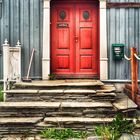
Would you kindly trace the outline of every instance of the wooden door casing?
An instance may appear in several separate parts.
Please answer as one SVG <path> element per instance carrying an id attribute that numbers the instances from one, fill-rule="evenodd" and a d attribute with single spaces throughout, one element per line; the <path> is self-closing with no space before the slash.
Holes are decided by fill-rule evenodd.
<path id="1" fill-rule="evenodd" d="M 58 3 L 54 4 L 51 8 L 51 73 L 55 74 L 59 77 L 73 78 L 88 78 L 99 77 L 99 56 L 98 29 L 98 7 L 97 3 L 92 3 L 94 4 L 88 3 L 86 1 L 86 5 L 84 2 L 83 4 L 79 3 Z M 65 11 L 66 17 L 63 19 L 60 18 L 60 12 L 63 12 L 61 11 Z M 84 12 L 88 13 L 89 17 L 84 18 L 83 14 Z M 63 25 L 64 23 L 65 27 L 60 27 L 57 25 Z"/>

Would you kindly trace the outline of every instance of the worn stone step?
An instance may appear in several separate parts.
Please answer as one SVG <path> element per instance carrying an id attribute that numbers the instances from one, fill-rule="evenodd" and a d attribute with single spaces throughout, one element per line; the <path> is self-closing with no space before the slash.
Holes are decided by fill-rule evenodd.
<path id="1" fill-rule="evenodd" d="M 47 128 L 72 128 L 74 130 L 82 130 L 86 131 L 93 132 L 96 126 L 97 127 L 99 125 L 107 125 L 113 121 L 114 117 L 112 118 L 96 118 L 80 117 L 46 117 L 43 122 L 38 123 L 36 126 L 38 130 L 41 130 L 46 127 Z M 127 120 L 134 121 L 134 118 L 126 118 Z M 140 118 L 138 118 L 137 122 L 139 125 L 140 121 Z M 136 127 L 137 129 L 137 126 Z"/>
<path id="2" fill-rule="evenodd" d="M 43 122 L 38 123 L 36 126 L 38 130 L 42 130 L 44 128 L 72 128 L 74 130 L 92 131 L 92 133 L 94 129 L 97 125 L 101 124 L 105 124 L 110 123 L 113 121 L 113 118 L 96 118 L 80 117 L 46 117 Z"/>
<path id="3" fill-rule="evenodd" d="M 121 111 L 128 109 L 137 109 L 138 106 L 128 97 L 124 95 L 126 94 L 122 93 L 121 92 L 122 96 L 124 96 L 123 98 L 119 98 L 112 104 L 119 110 L 123 110 Z"/>
<path id="4" fill-rule="evenodd" d="M 61 123 L 73 124 L 71 123 L 96 123 L 94 124 L 107 123 L 112 122 L 114 118 L 89 118 L 75 117 L 48 117 L 44 119 L 44 123 L 48 123 L 46 124 L 51 123 L 55 123 L 53 124 L 58 123 L 60 124 Z"/>
<path id="5" fill-rule="evenodd" d="M 54 88 L 52 89 L 56 88 L 71 87 L 71 88 L 80 87 L 90 87 L 94 88 L 99 87 L 105 85 L 99 80 L 52 80 L 52 81 L 50 80 L 48 81 L 34 81 L 30 83 L 23 82 L 19 83 L 16 83 L 14 86 L 14 88 L 19 89 L 25 89 L 29 88 L 34 89 L 47 89 Z"/>
<path id="6" fill-rule="evenodd" d="M 12 107 L 17 108 L 57 108 L 62 107 L 60 108 L 66 107 L 64 108 L 69 107 L 73 108 L 72 107 L 76 108 L 79 107 L 77 108 L 81 107 L 88 108 L 86 107 L 90 108 L 94 107 L 95 108 L 102 107 L 106 108 L 107 107 L 113 107 L 113 105 L 109 102 L 0 102 L 0 109 L 3 108 L 12 108 L 10 107 L 14 108 Z"/>
<path id="7" fill-rule="evenodd" d="M 36 125 L 37 129 L 42 130 L 44 128 L 70 128 L 74 130 L 79 130 L 93 132 L 95 127 L 98 125 L 103 124 L 107 124 L 112 122 L 113 120 L 113 118 L 96 118 L 80 117 L 46 117 L 44 120 L 44 122 L 39 123 Z"/>
<path id="8" fill-rule="evenodd" d="M 0 127 L 2 127 L 2 125 L 24 125 L 31 124 L 35 124 L 41 121 L 42 119 L 42 117 L 22 117 L 24 118 L 20 117 L 3 117 L 5 118 L 0 118 Z"/>
<path id="9" fill-rule="evenodd" d="M 115 92 L 116 90 L 115 86 L 111 85 L 105 85 L 101 86 L 101 88 L 96 90 L 97 93 L 106 93 Z"/>
<path id="10" fill-rule="evenodd" d="M 44 117 L 45 115 L 48 116 L 75 116 L 93 117 L 99 117 L 97 116 L 103 117 L 113 115 L 116 113 L 116 109 L 114 109 L 112 104 L 109 102 L 1 102 L 0 105 L 0 117 L 7 117 L 12 116 L 12 117 L 16 116 L 23 117 Z"/>
<path id="11" fill-rule="evenodd" d="M 68 89 L 62 90 L 64 89 L 52 90 L 35 90 L 23 89 L 21 90 L 9 90 L 5 91 L 5 101 L 9 101 L 13 102 L 20 101 L 49 101 L 53 102 L 62 101 L 92 101 L 96 100 L 105 101 L 114 101 L 116 97 L 116 93 L 110 92 L 111 93 L 105 92 L 96 92 L 96 90 L 90 89 Z M 111 89 L 110 91 L 112 91 Z"/>
<path id="12" fill-rule="evenodd" d="M 59 108 L 59 107 L 61 103 L 59 102 L 0 102 L 0 109 L 5 108 L 9 108 L 9 109 L 13 108 L 17 108 L 21 109 L 22 107 L 22 109 L 27 108 L 32 108 L 30 109 L 36 108 L 40 109 L 41 108 Z"/>

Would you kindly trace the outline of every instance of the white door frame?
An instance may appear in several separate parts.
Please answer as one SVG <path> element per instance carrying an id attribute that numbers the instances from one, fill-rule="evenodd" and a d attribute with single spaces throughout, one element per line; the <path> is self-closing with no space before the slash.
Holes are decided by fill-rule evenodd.
<path id="1" fill-rule="evenodd" d="M 100 80 L 107 80 L 108 78 L 108 66 L 107 49 L 107 29 L 106 12 L 106 0 L 101 0 L 99 1 L 100 5 L 100 29 L 99 27 L 100 33 L 100 52 Z M 44 0 L 43 13 L 44 13 L 43 18 L 43 48 L 42 65 L 42 79 L 45 80 L 46 80 L 50 77 L 48 76 L 50 73 L 50 1 L 52 0 Z"/>

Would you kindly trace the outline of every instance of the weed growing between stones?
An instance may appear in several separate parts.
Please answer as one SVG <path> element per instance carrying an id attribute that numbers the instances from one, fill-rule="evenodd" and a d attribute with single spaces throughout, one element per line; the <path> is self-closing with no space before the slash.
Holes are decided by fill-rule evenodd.
<path id="1" fill-rule="evenodd" d="M 126 133 L 128 134 L 132 134 L 134 130 L 135 126 L 135 124 L 131 121 L 125 119 L 122 114 L 118 114 L 110 125 L 105 125 L 96 127 L 95 130 L 95 135 L 100 136 L 101 136 L 103 140 L 118 140 L 122 135 L 122 134 Z"/>
<path id="2" fill-rule="evenodd" d="M 71 129 L 59 129 L 61 130 L 57 129 L 49 128 L 50 129 L 46 129 L 42 131 L 41 132 L 41 136 L 44 138 L 52 139 L 59 140 L 66 140 L 70 138 L 87 138 L 88 135 L 87 132 L 81 131 L 74 131 Z"/>
<path id="3" fill-rule="evenodd" d="M 0 102 L 3 102 L 4 100 L 3 90 L 3 86 L 1 84 L 0 87 Z"/>
<path id="4" fill-rule="evenodd" d="M 49 75 L 49 80 L 56 80 L 56 75 L 54 74 L 49 74 L 48 77 Z"/>

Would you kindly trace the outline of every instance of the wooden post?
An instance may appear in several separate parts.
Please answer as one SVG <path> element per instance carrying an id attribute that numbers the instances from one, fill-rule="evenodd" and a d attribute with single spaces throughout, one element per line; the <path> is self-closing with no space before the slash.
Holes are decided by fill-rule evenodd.
<path id="1" fill-rule="evenodd" d="M 136 101 L 136 95 L 138 91 L 138 63 L 136 57 L 133 55 L 138 53 L 137 52 L 136 48 L 131 48 L 131 70 L 132 84 L 132 93 L 131 98 L 132 96 L 133 101 Z"/>

